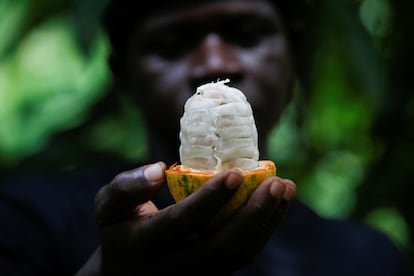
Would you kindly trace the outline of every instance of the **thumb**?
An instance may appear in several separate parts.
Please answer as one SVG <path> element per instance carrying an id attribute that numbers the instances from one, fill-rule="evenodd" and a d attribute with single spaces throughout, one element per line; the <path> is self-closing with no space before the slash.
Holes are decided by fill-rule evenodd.
<path id="1" fill-rule="evenodd" d="M 147 165 L 128 171 L 123 172 L 114 177 L 114 179 L 108 184 L 102 187 L 95 197 L 95 205 L 97 224 L 101 226 L 115 223 L 127 219 L 136 213 L 135 211 L 138 206 L 147 202 L 159 191 L 165 181 L 165 171 L 166 165 L 162 162 L 158 162 L 153 164 Z"/>

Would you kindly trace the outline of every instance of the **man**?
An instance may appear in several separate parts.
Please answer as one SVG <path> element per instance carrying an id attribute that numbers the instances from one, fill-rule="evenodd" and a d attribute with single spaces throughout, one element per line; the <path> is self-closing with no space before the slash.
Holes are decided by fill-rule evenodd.
<path id="1" fill-rule="evenodd" d="M 195 193 L 175 205 L 166 191 L 164 171 L 166 166 L 179 161 L 179 120 L 185 100 L 194 93 L 197 86 L 203 83 L 230 78 L 230 84 L 244 92 L 252 106 L 258 130 L 261 159 L 266 158 L 266 141 L 270 130 L 276 123 L 291 97 L 293 83 L 306 64 L 298 50 L 303 22 L 292 12 L 301 10 L 296 4 L 306 5 L 305 1 L 155 1 L 143 6 L 126 1 L 114 1 L 109 5 L 105 18 L 105 24 L 112 46 L 110 64 L 114 74 L 116 86 L 141 108 L 149 133 L 151 159 L 148 164 L 118 174 L 123 168 L 100 171 L 80 172 L 74 175 L 49 177 L 47 182 L 40 180 L 31 202 L 16 190 L 3 188 L 2 197 L 10 205 L 0 211 L 7 215 L 7 221 L 25 221 L 17 230 L 23 237 L 16 250 L 16 240 L 1 241 L 2 252 L 6 252 L 1 260 L 6 272 L 16 271 L 59 275 L 74 273 L 74 267 L 80 268 L 77 275 L 157 275 L 161 274 L 208 275 L 232 274 L 241 275 L 404 275 L 405 266 L 399 253 L 384 236 L 359 226 L 348 223 L 321 219 L 300 203 L 295 201 L 287 208 L 295 193 L 295 185 L 291 180 L 275 177 L 265 180 L 235 216 L 213 229 L 206 227 L 209 221 L 240 185 L 241 177 L 239 170 L 228 170 L 218 174 Z M 13 236 L 9 227 L 2 239 Z M 96 219 L 99 235 L 95 232 L 94 216 Z M 27 183 L 14 183 L 25 189 Z M 95 214 L 91 205 L 95 195 Z M 61 184 L 51 188 L 48 182 Z"/>

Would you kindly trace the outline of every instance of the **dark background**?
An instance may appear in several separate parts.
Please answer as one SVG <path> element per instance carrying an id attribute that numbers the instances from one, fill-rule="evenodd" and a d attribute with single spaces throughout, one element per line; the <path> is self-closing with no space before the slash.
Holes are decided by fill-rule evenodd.
<path id="1" fill-rule="evenodd" d="M 411 1 L 362 0 L 343 0 L 339 1 L 318 1 L 319 22 L 310 80 L 306 92 L 298 85 L 294 100 L 269 141 L 272 159 L 277 163 L 279 175 L 292 178 L 298 185 L 299 198 L 323 216 L 354 219 L 372 226 L 384 232 L 414 259 L 414 212 L 412 203 L 414 172 L 414 139 L 413 54 L 413 36 L 408 35 L 414 29 L 411 13 L 414 5 Z M 140 113 L 121 97 L 107 92 L 112 80 L 106 64 L 108 49 L 106 38 L 99 27 L 98 19 L 106 1 L 61 0 L 3 1 L 0 7 L 0 178 L 42 170 L 72 170 L 80 167 L 121 160 L 138 162 L 145 159 L 147 153 L 145 127 L 142 123 Z"/>

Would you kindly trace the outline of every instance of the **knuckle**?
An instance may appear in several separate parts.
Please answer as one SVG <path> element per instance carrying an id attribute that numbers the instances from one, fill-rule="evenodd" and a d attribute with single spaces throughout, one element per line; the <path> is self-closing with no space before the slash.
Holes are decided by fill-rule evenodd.
<path id="1" fill-rule="evenodd" d="M 254 201 L 253 205 L 252 203 L 252 208 L 253 212 L 259 215 L 264 215 L 268 213 L 269 211 L 269 204 L 263 201 Z"/>
<path id="2" fill-rule="evenodd" d="M 122 172 L 116 175 L 112 180 L 107 186 L 107 193 L 114 197 L 118 197 L 122 195 L 123 194 L 128 192 L 129 185 L 128 184 L 133 182 L 135 180 L 134 179 L 130 172 L 126 171 L 127 172 Z"/>
<path id="3" fill-rule="evenodd" d="M 109 183 L 109 187 L 111 191 L 118 190 L 120 190 L 120 184 L 123 183 L 128 180 L 128 173 L 126 172 L 122 172 L 118 174 L 112 179 L 113 180 Z"/>
<path id="4" fill-rule="evenodd" d="M 111 180 L 111 182 L 107 184 L 100 189 L 95 196 L 94 200 L 95 210 L 99 213 L 106 208 L 104 207 L 109 204 L 113 199 L 118 198 L 122 195 L 123 191 L 122 190 L 122 185 L 120 185 L 129 179 L 128 174 L 127 172 L 123 172 L 118 174 Z"/>
<path id="5" fill-rule="evenodd" d="M 106 200 L 107 196 L 107 192 L 108 186 L 106 185 L 99 190 L 95 196 L 94 201 L 95 209 L 100 210 L 102 205 L 103 205 Z"/>

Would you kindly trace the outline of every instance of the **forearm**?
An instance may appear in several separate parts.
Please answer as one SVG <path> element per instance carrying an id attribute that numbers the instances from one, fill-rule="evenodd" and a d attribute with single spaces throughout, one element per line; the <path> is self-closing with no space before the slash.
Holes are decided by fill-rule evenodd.
<path id="1" fill-rule="evenodd" d="M 101 249 L 102 248 L 98 247 L 88 260 L 79 270 L 75 275 L 76 276 L 100 276 L 101 274 Z"/>

